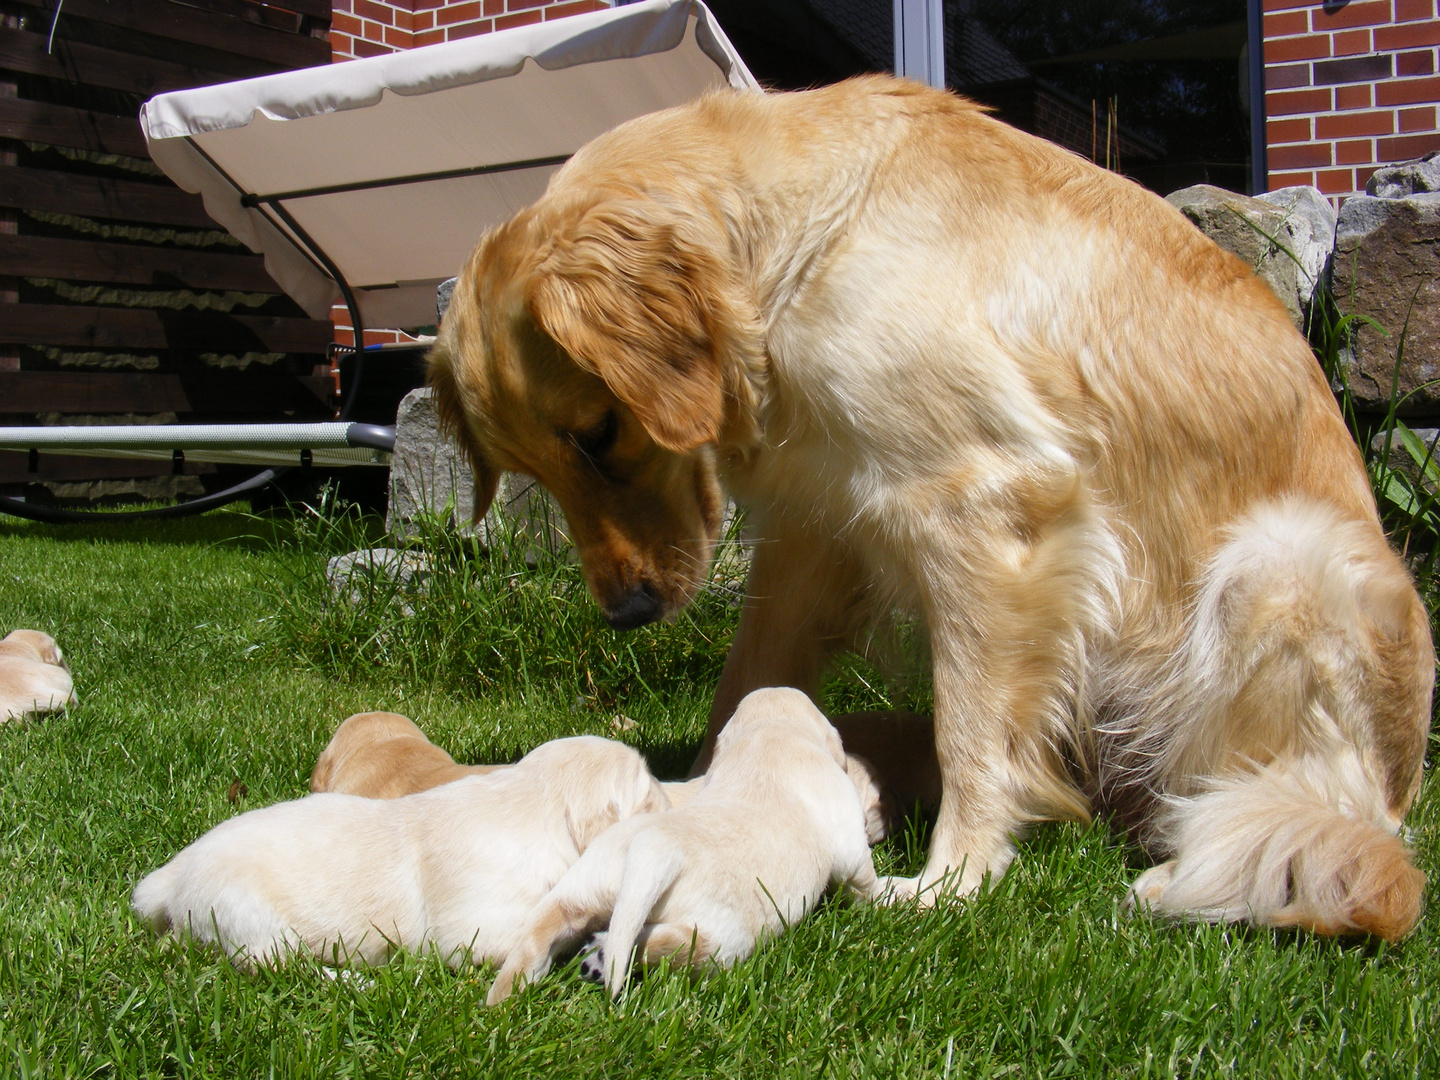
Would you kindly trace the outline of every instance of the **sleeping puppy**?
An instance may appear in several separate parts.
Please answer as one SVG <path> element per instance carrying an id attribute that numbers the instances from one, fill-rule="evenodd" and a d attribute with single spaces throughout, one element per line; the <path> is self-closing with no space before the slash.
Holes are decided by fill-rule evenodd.
<path id="1" fill-rule="evenodd" d="M 318 759 L 309 784 L 313 793 L 332 792 L 375 798 L 396 798 L 426 790 L 471 775 L 486 775 L 508 765 L 461 765 L 424 735 L 419 727 L 399 713 L 375 712 L 353 715 L 342 722 Z M 853 744 L 857 751 L 847 754 L 847 769 L 866 809 L 867 834 L 874 845 L 895 832 L 912 809 L 934 812 L 940 798 L 940 778 L 930 719 L 908 712 L 846 714 L 832 720 L 848 751 Z M 703 776 L 686 781 L 660 783 L 672 807 L 684 804 L 703 782 Z"/>
<path id="2" fill-rule="evenodd" d="M 0 722 L 21 718 L 25 715 L 63 709 L 79 700 L 73 691 L 73 680 L 59 647 L 51 636 L 41 631 L 16 629 L 0 641 Z"/>
<path id="3" fill-rule="evenodd" d="M 416 724 L 402 715 L 389 712 L 372 712 L 352 715 L 342 722 L 318 759 L 309 784 L 312 793 L 330 792 L 388 799 L 424 791 L 467 776 L 484 775 L 506 766 L 498 765 L 465 766 L 457 764 L 450 755 L 430 741 Z"/>
<path id="4" fill-rule="evenodd" d="M 866 900 L 881 892 L 867 843 L 864 808 L 846 771 L 846 758 L 837 732 L 801 691 L 773 687 L 748 694 L 720 736 L 705 783 L 687 804 L 666 813 L 637 816 L 602 835 L 537 906 L 489 991 L 487 1002 L 492 1006 L 511 996 L 518 978 L 529 984 L 543 976 L 557 953 L 609 922 L 602 961 L 607 989 L 617 997 L 628 976 L 633 948 L 638 944 L 648 962 L 670 954 L 697 968 L 709 960 L 726 967 L 749 956 L 761 939 L 804 917 L 832 884 L 844 885 Z"/>
<path id="5" fill-rule="evenodd" d="M 513 951 L 534 907 L 591 842 L 619 820 L 667 808 L 666 798 L 638 753 L 616 742 L 586 736 L 546 742 L 513 766 L 490 775 L 467 777 L 425 792 L 390 801 L 327 793 L 248 812 L 218 825 L 138 884 L 132 898 L 132 909 L 155 929 L 218 944 L 240 966 L 251 966 L 302 949 L 333 963 L 382 964 L 399 948 L 433 948 L 452 965 L 502 959 Z"/>

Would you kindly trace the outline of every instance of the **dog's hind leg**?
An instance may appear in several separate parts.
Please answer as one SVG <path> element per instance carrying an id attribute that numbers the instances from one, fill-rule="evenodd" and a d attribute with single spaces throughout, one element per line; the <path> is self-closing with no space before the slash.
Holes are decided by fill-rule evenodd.
<path id="1" fill-rule="evenodd" d="M 1141 737 L 1164 749 L 1155 782 L 1169 795 L 1152 824 L 1151 844 L 1171 858 L 1136 881 L 1131 898 L 1156 913 L 1221 921 L 1244 919 L 1271 925 L 1297 925 L 1330 934 L 1364 932 L 1394 940 L 1417 919 L 1424 880 L 1396 834 L 1418 786 L 1428 726 L 1434 659 L 1426 616 L 1408 576 L 1372 522 L 1347 521 L 1325 504 L 1292 497 L 1258 506 L 1237 525 L 1210 564 L 1198 598 L 1190 637 L 1166 705 L 1172 711 Z"/>
<path id="2" fill-rule="evenodd" d="M 675 881 L 683 866 L 683 853 L 666 838 L 652 833 L 636 837 L 627 851 L 623 874 L 612 912 L 605 950 L 605 984 L 612 997 L 619 997 L 628 976 L 634 947 L 657 902 Z"/>
<path id="3" fill-rule="evenodd" d="M 556 956 L 603 924 L 607 910 L 581 906 L 573 896 L 557 896 L 553 890 L 535 911 L 519 942 L 506 958 L 488 992 L 486 1002 L 488 1006 L 498 1005 L 523 985 L 533 984 L 548 972 Z"/>

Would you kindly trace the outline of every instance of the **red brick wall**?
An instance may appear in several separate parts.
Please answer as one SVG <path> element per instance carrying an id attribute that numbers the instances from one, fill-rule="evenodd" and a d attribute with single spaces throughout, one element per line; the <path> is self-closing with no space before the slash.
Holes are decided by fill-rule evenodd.
<path id="1" fill-rule="evenodd" d="M 1264 0 L 1267 139 L 1270 188 L 1310 183 L 1337 201 L 1362 191 L 1377 166 L 1415 158 L 1440 147 L 1436 105 L 1440 98 L 1437 52 L 1440 41 L 1437 0 L 1333 0 Z"/>
<path id="2" fill-rule="evenodd" d="M 333 0 L 333 18 L 330 34 L 333 62 L 384 54 L 610 7 L 606 0 Z M 336 325 L 336 342 L 353 344 L 353 330 L 347 310 L 339 305 L 332 312 L 332 320 Z M 393 330 L 365 330 L 366 345 L 409 339 Z"/>

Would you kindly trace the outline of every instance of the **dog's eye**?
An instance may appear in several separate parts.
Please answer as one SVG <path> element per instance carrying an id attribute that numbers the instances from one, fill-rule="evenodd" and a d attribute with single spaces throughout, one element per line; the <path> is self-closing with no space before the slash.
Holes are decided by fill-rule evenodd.
<path id="1" fill-rule="evenodd" d="M 607 412 L 601 423 L 583 432 L 569 432 L 567 438 L 583 456 L 592 461 L 599 461 L 613 448 L 618 434 L 618 418 L 613 410 Z"/>

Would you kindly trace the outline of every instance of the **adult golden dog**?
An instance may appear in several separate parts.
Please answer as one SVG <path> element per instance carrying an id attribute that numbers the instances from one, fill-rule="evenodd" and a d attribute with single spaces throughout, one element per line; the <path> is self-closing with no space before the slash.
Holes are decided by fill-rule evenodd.
<path id="1" fill-rule="evenodd" d="M 1435 664 L 1425 610 L 1381 530 L 1360 458 L 1311 353 L 1268 288 L 1152 193 L 997 121 L 963 98 L 875 76 L 795 95 L 724 93 L 624 124 L 580 150 L 535 204 L 483 238 L 464 270 L 430 364 L 438 405 L 468 452 L 483 497 L 506 468 L 538 476 L 562 506 L 594 597 L 618 629 L 671 615 L 699 589 L 720 522 L 722 482 L 748 508 L 759 537 L 741 624 L 714 701 L 710 738 L 747 690 L 777 684 L 815 691 L 823 662 L 879 613 L 904 605 L 921 617 L 930 637 L 943 797 L 927 866 L 909 890 L 970 890 L 1007 867 L 1023 823 L 1114 810 L 1162 862 L 1134 884 L 1135 897 L 1157 912 L 1400 937 L 1417 919 L 1423 881 L 1396 834 L 1420 782 Z"/>

